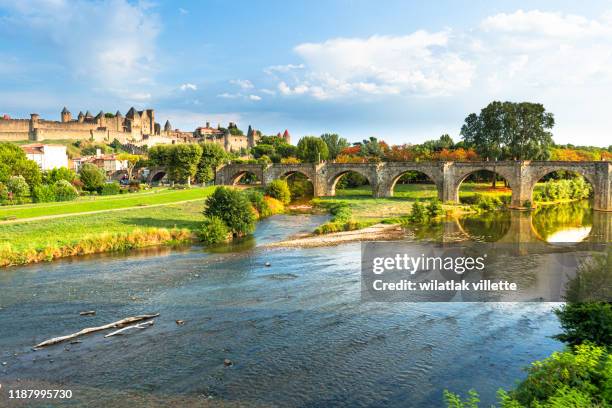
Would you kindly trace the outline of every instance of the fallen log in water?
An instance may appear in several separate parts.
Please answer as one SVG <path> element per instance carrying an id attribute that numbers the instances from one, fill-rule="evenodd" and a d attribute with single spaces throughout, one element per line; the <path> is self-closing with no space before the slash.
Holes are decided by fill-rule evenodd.
<path id="1" fill-rule="evenodd" d="M 151 320 L 149 321 L 125 327 L 110 333 L 104 336 L 106 338 L 114 336 L 123 334 L 127 331 L 133 329 L 145 329 L 153 325 L 155 321 Z"/>
<path id="2" fill-rule="evenodd" d="M 86 328 L 78 332 L 69 335 L 53 338 L 42 342 L 33 347 L 37 349 L 48 346 L 56 344 L 78 337 L 95 332 L 123 326 L 127 324 L 133 323 L 154 318 L 159 316 L 159 312 L 155 314 L 143 315 L 129 317 L 125 318 L 118 321 L 101 326 L 96 327 Z"/>

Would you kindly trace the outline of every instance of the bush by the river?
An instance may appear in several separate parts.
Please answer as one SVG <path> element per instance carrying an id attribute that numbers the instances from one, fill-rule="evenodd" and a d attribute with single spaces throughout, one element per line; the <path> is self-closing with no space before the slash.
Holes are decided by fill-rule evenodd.
<path id="1" fill-rule="evenodd" d="M 581 264 L 575 277 L 567 282 L 565 298 L 566 303 L 555 311 L 560 323 L 563 332 L 554 337 L 572 346 L 589 342 L 596 345 L 612 348 L 612 304 L 610 300 L 612 296 L 612 248 L 605 253 L 595 255 Z"/>
<path id="2" fill-rule="evenodd" d="M 408 221 L 412 223 L 421 224 L 429 222 L 442 215 L 444 212 L 442 205 L 439 199 L 435 198 L 435 199 L 429 201 L 427 205 L 422 204 L 421 202 L 417 201 L 412 205 L 411 211 L 407 218 Z"/>
<path id="3" fill-rule="evenodd" d="M 272 181 L 266 186 L 265 191 L 266 195 L 277 199 L 284 204 L 289 204 L 291 200 L 291 193 L 288 185 L 286 180 L 278 179 Z"/>
<path id="4" fill-rule="evenodd" d="M 314 232 L 316 234 L 325 234 L 344 231 L 349 231 L 361 229 L 369 226 L 372 224 L 367 222 L 354 220 L 353 217 L 352 211 L 348 203 L 341 201 L 333 201 L 329 202 L 322 200 L 314 200 L 313 202 L 317 205 L 326 209 L 332 216 L 331 220 L 317 227 Z"/>
<path id="5" fill-rule="evenodd" d="M 546 202 L 564 200 L 579 200 L 589 198 L 592 193 L 592 186 L 582 177 L 577 177 L 572 179 L 552 180 L 546 182 L 541 190 L 534 193 L 534 197 L 535 201 Z"/>
<path id="6" fill-rule="evenodd" d="M 218 216 L 226 225 L 234 236 L 241 236 L 252 233 L 255 228 L 255 215 L 250 202 L 245 193 L 238 190 L 221 186 L 216 188 L 213 194 L 207 198 L 204 215 L 208 217 Z"/>
<path id="7" fill-rule="evenodd" d="M 262 193 L 256 190 L 246 190 L 245 193 L 254 209 L 257 211 L 258 218 L 264 218 L 268 217 L 272 215 L 272 211 L 267 202 L 266 202 Z"/>
<path id="8" fill-rule="evenodd" d="M 553 354 L 544 360 L 534 362 L 527 371 L 529 375 L 515 389 L 507 391 L 501 389 L 497 392 L 499 408 L 525 408 L 608 407 L 612 397 L 612 356 L 604 347 L 600 347 L 589 344 L 583 344 Z M 476 391 L 471 390 L 467 398 L 463 399 L 458 395 L 445 390 L 444 398 L 448 408 L 477 408 L 480 401 Z"/>
<path id="9" fill-rule="evenodd" d="M 52 202 L 56 201 L 56 195 L 55 190 L 53 185 L 44 184 L 33 187 L 32 193 L 32 197 L 34 202 L 39 203 Z"/>
<path id="10" fill-rule="evenodd" d="M 7 188 L 9 193 L 11 193 L 14 199 L 24 198 L 30 194 L 30 188 L 28 184 L 23 176 L 11 176 L 6 183 Z"/>
<path id="11" fill-rule="evenodd" d="M 199 239 L 205 244 L 215 244 L 227 241 L 230 235 L 230 231 L 224 221 L 220 218 L 216 216 L 212 216 L 210 217 L 206 217 L 198 233 Z"/>

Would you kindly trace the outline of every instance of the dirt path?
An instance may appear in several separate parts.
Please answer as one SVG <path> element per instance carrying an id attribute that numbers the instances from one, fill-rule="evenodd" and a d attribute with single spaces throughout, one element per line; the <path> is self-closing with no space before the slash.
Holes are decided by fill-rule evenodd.
<path id="1" fill-rule="evenodd" d="M 25 218 L 16 218 L 18 219 L 0 221 L 0 225 L 11 224 L 43 220 L 69 217 L 74 216 L 89 215 L 109 212 L 130 210 L 137 209 L 149 208 L 172 205 L 204 200 L 204 198 L 198 198 L 196 199 L 186 200 L 173 202 L 169 203 L 153 204 L 149 205 L 139 205 L 127 207 L 99 210 L 82 212 L 78 212 L 62 214 L 58 214 L 45 216 Z"/>
<path id="2" fill-rule="evenodd" d="M 385 224 L 378 224 L 359 230 L 334 233 L 320 235 L 310 235 L 264 245 L 262 247 L 273 248 L 277 247 L 302 248 L 317 247 L 338 245 L 344 243 L 371 240 L 386 240 L 399 239 L 405 235 L 403 230 L 399 225 Z"/>

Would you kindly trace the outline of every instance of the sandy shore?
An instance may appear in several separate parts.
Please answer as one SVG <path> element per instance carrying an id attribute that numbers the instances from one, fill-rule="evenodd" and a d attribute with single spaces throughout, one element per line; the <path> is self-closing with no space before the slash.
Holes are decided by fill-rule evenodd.
<path id="1" fill-rule="evenodd" d="M 303 248 L 312 247 L 331 246 L 351 242 L 378 240 L 385 240 L 398 239 L 404 236 L 404 232 L 400 226 L 388 224 L 377 224 L 363 229 L 351 231 L 346 231 L 321 235 L 309 235 L 263 245 L 270 248 L 277 247 L 296 247 Z"/>

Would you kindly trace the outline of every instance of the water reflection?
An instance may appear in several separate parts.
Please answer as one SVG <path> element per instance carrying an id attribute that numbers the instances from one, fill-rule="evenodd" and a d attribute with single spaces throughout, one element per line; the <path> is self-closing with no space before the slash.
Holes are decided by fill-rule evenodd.
<path id="1" fill-rule="evenodd" d="M 430 228 L 426 231 L 421 229 L 420 234 L 414 234 L 420 239 L 429 232 L 438 236 L 430 235 L 433 239 L 452 240 L 458 236 L 468 240 L 483 242 L 537 242 L 560 243 L 595 242 L 612 242 L 612 214 L 603 212 L 594 212 L 588 200 L 578 202 L 558 204 L 539 208 L 532 212 L 507 211 L 499 212 L 492 212 L 462 217 L 458 219 L 449 219 L 444 222 L 443 232 Z"/>

